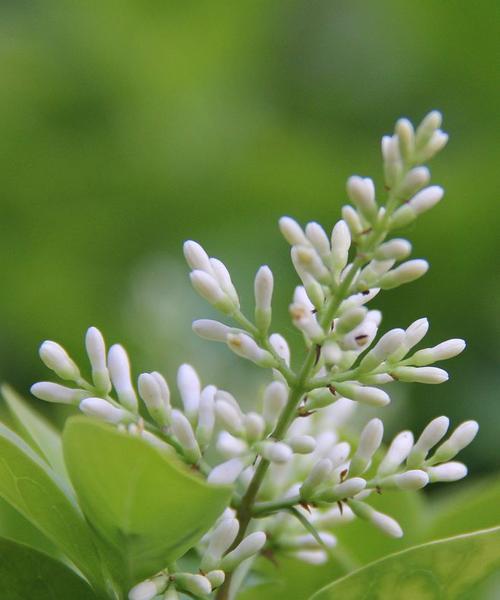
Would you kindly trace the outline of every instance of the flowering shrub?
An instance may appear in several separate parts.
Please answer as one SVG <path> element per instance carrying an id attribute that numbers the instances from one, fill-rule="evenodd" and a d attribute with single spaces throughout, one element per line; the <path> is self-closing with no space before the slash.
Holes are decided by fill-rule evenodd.
<path id="1" fill-rule="evenodd" d="M 27 544 L 46 553 L 34 556 L 25 546 L 13 549 L 26 564 L 43 565 L 55 586 L 68 585 L 57 597 L 95 597 L 174 600 L 183 597 L 227 599 L 252 596 L 252 574 L 257 577 L 259 560 L 295 559 L 314 568 L 329 561 L 345 563 L 335 531 L 356 518 L 389 537 L 403 537 L 402 527 L 392 516 L 377 509 L 376 496 L 420 489 L 437 482 L 453 482 L 466 476 L 467 467 L 454 459 L 474 438 L 479 428 L 474 420 L 457 425 L 446 439 L 450 424 L 445 416 L 432 420 L 417 437 L 405 430 L 383 444 L 384 426 L 379 417 L 367 421 L 356 437 L 344 427 L 360 403 L 382 410 L 391 400 L 386 388 L 396 381 L 439 385 L 448 379 L 447 371 L 433 365 L 462 353 L 466 342 L 457 338 L 417 350 L 429 328 L 426 318 L 379 335 L 382 313 L 366 307 L 379 293 L 413 281 L 427 273 L 427 261 L 410 258 L 411 242 L 391 235 L 440 202 L 444 190 L 431 182 L 426 164 L 447 142 L 438 111 L 429 113 L 416 129 L 405 119 L 398 120 L 394 134 L 381 139 L 385 188 L 377 195 L 372 179 L 353 176 L 346 182 L 350 204 L 342 207 L 342 215 L 329 236 L 316 221 L 303 228 L 288 216 L 280 220 L 280 230 L 291 247 L 291 260 L 301 282 L 288 309 L 293 323 L 303 336 L 305 354 L 292 361 L 286 338 L 272 331 L 273 273 L 263 265 L 254 277 L 255 309 L 252 320 L 241 311 L 238 293 L 224 264 L 191 240 L 183 246 L 193 288 L 224 316 L 227 322 L 203 319 L 193 322 L 193 329 L 200 337 L 227 345 L 232 352 L 270 371 L 270 380 L 250 411 L 244 411 L 233 394 L 212 384 L 202 385 L 194 367 L 184 363 L 177 372 L 178 403 L 164 377 L 159 372 L 143 373 L 133 384 L 127 352 L 120 344 L 107 349 L 101 332 L 92 326 L 84 338 L 92 376 L 87 379 L 60 344 L 47 340 L 40 348 L 40 358 L 65 384 L 46 381 L 33 384 L 31 392 L 42 401 L 77 406 L 84 415 L 70 418 L 61 437 L 9 390 L 5 393 L 18 433 L 1 424 L 0 496 L 43 534 L 43 540 Z M 484 565 L 499 564 L 498 530 L 482 533 L 485 556 L 481 577 L 489 573 Z M 397 559 L 402 576 L 413 569 L 411 560 L 422 561 L 422 568 L 432 572 L 427 548 L 422 546 Z M 362 570 L 318 593 L 318 598 L 336 597 L 335 586 L 344 586 L 343 596 L 365 576 Z M 389 558 L 372 576 L 382 578 L 396 571 Z M 29 585 L 21 574 L 12 580 L 12 595 Z M 464 568 L 462 575 L 470 586 L 478 579 Z M 459 557 L 463 539 L 438 544 L 454 544 Z"/>

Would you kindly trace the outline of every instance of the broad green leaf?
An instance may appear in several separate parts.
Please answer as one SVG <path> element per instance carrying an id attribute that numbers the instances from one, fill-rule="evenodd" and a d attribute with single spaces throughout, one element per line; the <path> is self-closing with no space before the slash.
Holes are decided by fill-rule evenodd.
<path id="1" fill-rule="evenodd" d="M 425 540 L 431 540 L 492 527 L 500 523 L 500 478 L 496 476 L 477 483 L 464 486 L 464 490 L 437 502 L 435 507 L 428 520 L 429 524 L 425 531 Z"/>
<path id="2" fill-rule="evenodd" d="M 95 593 L 82 578 L 59 562 L 26 546 L 4 539 L 0 538 L 0 598 L 7 600 L 61 600 L 65 599 L 78 600 L 96 600 Z"/>
<path id="3" fill-rule="evenodd" d="M 207 531 L 228 504 L 231 492 L 227 486 L 209 486 L 202 478 L 159 450 L 147 444 L 143 440 L 123 433 L 112 427 L 85 417 L 74 417 L 68 421 L 63 434 L 64 453 L 69 473 L 83 509 L 91 523 L 110 546 L 114 554 L 120 557 L 122 584 L 128 585 L 156 572 L 181 556 Z"/>
<path id="4" fill-rule="evenodd" d="M 25 545 L 55 558 L 60 559 L 60 553 L 54 545 L 39 530 L 2 498 L 0 496 L 0 538 L 5 538 Z"/>
<path id="5" fill-rule="evenodd" d="M 490 577 L 500 569 L 500 527 L 490 529 L 420 545 L 389 556 L 368 565 L 336 581 L 313 595 L 310 600 L 385 600 L 392 597 L 401 600 L 452 600 L 481 599 L 476 594 L 478 584 Z"/>
<path id="6" fill-rule="evenodd" d="M 93 582 L 99 585 L 101 578 L 101 568 L 99 559 L 91 537 L 91 531 L 70 492 L 64 488 L 58 477 L 34 451 L 16 434 L 0 423 L 0 496 L 36 527 L 52 542 Z"/>
<path id="7" fill-rule="evenodd" d="M 20 434 L 34 450 L 40 453 L 57 473 L 67 479 L 67 474 L 64 462 L 61 437 L 58 431 L 41 415 L 31 408 L 27 402 L 8 385 L 3 385 L 1 389 L 2 395 L 6 402 L 17 429 Z"/>

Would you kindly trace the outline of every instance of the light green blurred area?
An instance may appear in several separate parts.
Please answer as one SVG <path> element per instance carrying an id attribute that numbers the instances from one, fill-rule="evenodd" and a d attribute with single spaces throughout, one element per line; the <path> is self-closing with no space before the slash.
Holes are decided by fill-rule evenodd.
<path id="1" fill-rule="evenodd" d="M 421 315 L 431 320 L 430 345 L 454 336 L 468 339 L 468 351 L 449 365 L 452 381 L 442 386 L 413 387 L 407 399 L 387 410 L 394 428 L 420 427 L 430 418 L 446 412 L 455 421 L 476 417 L 481 425 L 481 436 L 464 457 L 474 473 L 499 468 L 500 372 L 500 287 L 498 175 L 498 10 L 496 1 L 304 1 L 241 0 L 237 2 L 152 0 L 50 1 L 4 0 L 0 4 L 0 137 L 1 181 L 0 258 L 2 282 L 0 301 L 0 373 L 24 393 L 31 382 L 48 376 L 37 360 L 36 348 L 42 339 L 55 338 L 81 359 L 83 331 L 92 323 L 103 329 L 109 340 L 127 343 L 136 369 L 159 369 L 171 376 L 184 360 L 206 361 L 201 374 L 250 398 L 258 387 L 254 370 L 190 334 L 191 319 L 212 313 L 190 292 L 181 258 L 181 241 L 192 236 L 227 263 L 249 309 L 253 275 L 260 263 L 269 263 L 277 277 L 276 329 L 298 340 L 287 320 L 287 306 L 295 281 L 276 223 L 282 213 L 332 226 L 345 199 L 345 180 L 352 172 L 373 176 L 381 187 L 379 139 L 401 114 L 417 120 L 434 107 L 443 111 L 451 145 L 433 164 L 434 179 L 448 190 L 444 202 L 407 232 L 417 255 L 427 258 L 433 267 L 423 280 L 377 298 L 373 306 L 385 310 L 385 327 L 406 326 Z"/>

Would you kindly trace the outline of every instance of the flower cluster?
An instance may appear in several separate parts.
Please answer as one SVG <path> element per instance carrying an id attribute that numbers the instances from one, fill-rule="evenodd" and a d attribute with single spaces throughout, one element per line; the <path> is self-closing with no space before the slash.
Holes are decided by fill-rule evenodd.
<path id="1" fill-rule="evenodd" d="M 415 442 L 412 432 L 404 431 L 383 447 L 383 422 L 376 417 L 366 424 L 353 447 L 343 438 L 341 427 L 359 403 L 381 408 L 391 401 L 384 387 L 394 381 L 439 384 L 449 379 L 446 371 L 432 364 L 457 356 L 466 347 L 463 340 L 453 339 L 415 351 L 430 327 L 426 318 L 379 335 L 382 313 L 366 306 L 380 292 L 408 283 L 424 275 L 429 266 L 424 259 L 409 259 L 412 248 L 408 240 L 389 236 L 394 230 L 406 226 L 441 200 L 443 189 L 431 184 L 429 169 L 422 165 L 444 146 L 448 136 L 440 130 L 441 115 L 432 111 L 415 130 L 407 119 L 398 120 L 393 135 L 382 138 L 382 148 L 386 201 L 381 203 L 371 179 L 353 175 L 346 184 L 350 203 L 342 208 L 342 216 L 329 235 L 317 222 L 308 223 L 304 229 L 290 217 L 280 219 L 280 230 L 291 247 L 291 260 L 302 284 L 296 288 L 289 309 L 292 322 L 302 335 L 307 349 L 301 368 L 292 369 L 289 345 L 282 335 L 271 331 L 274 278 L 269 266 L 261 266 L 254 279 L 255 308 L 253 321 L 242 313 L 238 293 L 223 262 L 209 256 L 199 243 L 188 240 L 183 247 L 194 289 L 228 319 L 228 323 L 207 319 L 196 320 L 192 327 L 201 338 L 226 344 L 235 354 L 271 371 L 272 377 L 255 409 L 246 413 L 232 394 L 213 385 L 203 386 L 194 368 L 184 363 L 177 374 L 178 399 L 172 399 L 168 384 L 160 372 L 142 373 L 133 385 L 127 354 L 122 346 L 113 344 L 107 353 L 103 336 L 94 326 L 87 331 L 86 347 L 91 367 L 91 381 L 83 378 L 78 367 L 58 343 L 44 341 L 39 352 L 44 363 L 71 386 L 42 381 L 31 388 L 39 399 L 78 406 L 85 414 L 118 426 L 125 435 L 139 436 L 162 452 L 174 454 L 206 476 L 208 483 L 233 485 L 232 504 L 198 546 L 200 569 L 196 574 L 166 570 L 135 586 L 130 593 L 131 600 L 146 600 L 157 597 L 174 600 L 178 591 L 205 598 L 219 587 L 218 597 L 226 598 L 231 575 L 238 565 L 264 549 L 294 556 L 307 562 L 322 563 L 336 542 L 332 528 L 355 517 L 365 519 L 390 536 L 401 537 L 402 529 L 394 519 L 377 511 L 367 500 L 374 491 L 417 490 L 430 483 L 454 481 L 466 476 L 466 466 L 451 459 L 473 440 L 479 426 L 473 421 L 462 422 L 443 443 L 449 424 L 446 416 L 432 420 Z M 139 400 L 143 402 L 149 418 L 142 418 Z"/>

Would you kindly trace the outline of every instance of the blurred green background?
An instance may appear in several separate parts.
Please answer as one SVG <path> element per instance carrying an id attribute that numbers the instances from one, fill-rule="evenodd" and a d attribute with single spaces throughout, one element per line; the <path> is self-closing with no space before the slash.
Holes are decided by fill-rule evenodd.
<path id="1" fill-rule="evenodd" d="M 498 4 L 493 1 L 423 1 L 241 0 L 237 2 L 156 0 L 87 1 L 3 0 L 0 4 L 0 123 L 1 185 L 0 254 L 2 282 L 0 301 L 0 375 L 22 391 L 48 373 L 38 361 L 37 347 L 44 338 L 58 339 L 77 358 L 83 357 L 83 332 L 91 323 L 101 327 L 110 341 L 123 341 L 131 352 L 135 371 L 160 369 L 171 377 L 182 360 L 203 361 L 202 375 L 223 386 L 237 383 L 241 393 L 248 396 L 256 390 L 255 370 L 239 364 L 228 352 L 195 340 L 190 330 L 191 319 L 211 313 L 190 291 L 181 257 L 181 242 L 192 236 L 227 263 L 249 307 L 253 274 L 260 264 L 268 262 L 277 276 L 277 329 L 296 340 L 286 310 L 295 279 L 275 223 L 282 213 L 332 226 L 345 199 L 345 179 L 352 173 L 374 176 L 380 184 L 379 139 L 402 114 L 416 120 L 435 107 L 443 111 L 452 142 L 433 164 L 434 181 L 446 187 L 445 201 L 407 232 L 417 255 L 429 259 L 432 269 L 423 280 L 379 297 L 373 305 L 385 311 L 385 327 L 404 326 L 424 315 L 431 320 L 430 345 L 454 336 L 468 339 L 467 353 L 449 364 L 452 381 L 442 386 L 415 386 L 388 409 L 393 428 L 420 427 L 430 418 L 446 412 L 456 421 L 475 417 L 481 424 L 481 436 L 464 457 L 475 475 L 500 468 L 500 309 L 499 245 L 500 207 L 495 193 L 498 182 Z"/>

